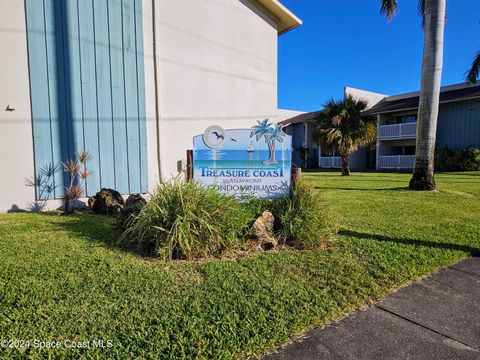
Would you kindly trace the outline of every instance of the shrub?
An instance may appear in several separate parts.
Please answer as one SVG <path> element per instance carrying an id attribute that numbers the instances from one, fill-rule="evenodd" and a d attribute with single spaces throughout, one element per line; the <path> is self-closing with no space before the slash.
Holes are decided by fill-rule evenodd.
<path id="1" fill-rule="evenodd" d="M 480 148 L 470 147 L 461 151 L 457 151 L 451 150 L 447 146 L 436 150 L 435 155 L 435 169 L 442 171 L 463 171 L 480 170 Z"/>
<path id="2" fill-rule="evenodd" d="M 338 230 L 337 225 L 333 217 L 328 214 L 319 192 L 303 182 L 300 182 L 293 191 L 290 198 L 277 200 L 272 203 L 272 211 L 278 222 L 277 227 L 277 235 L 280 241 L 300 249 L 311 249 L 320 247 L 329 243 L 336 234 Z"/>
<path id="3" fill-rule="evenodd" d="M 146 254 L 172 259 L 189 259 L 219 254 L 223 251 L 232 248 L 241 242 L 246 234 L 251 221 L 251 215 L 244 206 L 231 196 L 224 195 L 213 189 L 207 189 L 194 182 L 184 183 L 177 180 L 160 184 L 153 193 L 150 200 L 142 209 L 137 216 L 132 217 L 127 224 L 127 228 L 120 240 L 122 244 L 136 247 Z"/>
<path id="4" fill-rule="evenodd" d="M 462 170 L 473 171 L 480 170 L 480 148 L 470 147 L 461 151 L 460 156 L 462 160 Z"/>
<path id="5" fill-rule="evenodd" d="M 183 183 L 176 180 L 159 185 L 152 195 L 150 201 L 144 205 L 138 214 L 131 217 L 126 224 L 126 229 L 120 239 L 120 243 L 126 246 L 135 247 L 143 253 L 167 259 L 190 259 L 218 255 L 243 243 L 248 238 L 250 229 L 256 218 L 266 210 L 271 211 L 275 218 L 275 234 L 280 242 L 301 249 L 311 249 L 320 247 L 328 243 L 336 233 L 337 229 L 335 223 L 325 210 L 320 195 L 307 185 L 300 183 L 292 193 L 291 198 L 270 200 L 252 198 L 239 202 L 234 197 L 222 194 L 212 188 L 205 188 L 194 182 Z"/>

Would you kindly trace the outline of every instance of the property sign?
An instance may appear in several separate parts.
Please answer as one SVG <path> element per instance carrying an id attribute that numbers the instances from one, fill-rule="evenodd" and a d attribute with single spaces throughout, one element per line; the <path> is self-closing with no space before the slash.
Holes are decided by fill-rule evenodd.
<path id="1" fill-rule="evenodd" d="M 226 130 L 216 125 L 208 127 L 203 135 L 195 136 L 193 140 L 193 179 L 206 186 L 213 186 L 221 192 L 230 194 L 239 197 L 251 195 L 261 198 L 280 198 L 289 196 L 291 181 L 291 159 L 292 145 L 291 136 L 286 135 L 282 130 L 282 126 L 270 124 L 267 119 L 248 129 L 230 129 Z"/>

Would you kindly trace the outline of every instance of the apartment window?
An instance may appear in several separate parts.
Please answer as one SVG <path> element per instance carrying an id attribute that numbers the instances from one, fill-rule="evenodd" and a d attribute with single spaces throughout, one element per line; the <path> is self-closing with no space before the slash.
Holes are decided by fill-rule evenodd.
<path id="1" fill-rule="evenodd" d="M 322 148 L 320 149 L 321 157 L 328 157 L 339 156 L 338 151 L 336 149 L 327 151 L 326 149 Z"/>
<path id="2" fill-rule="evenodd" d="M 404 155 L 415 155 L 416 150 L 416 146 L 405 146 L 404 149 Z"/>
<path id="3" fill-rule="evenodd" d="M 408 116 L 403 116 L 402 123 L 413 123 L 417 121 L 417 116 L 415 115 L 406 115 Z"/>
<path id="4" fill-rule="evenodd" d="M 386 125 L 395 125 L 400 124 L 413 123 L 417 121 L 417 115 L 411 114 L 413 115 L 407 115 L 395 116 L 387 119 L 386 121 Z"/>

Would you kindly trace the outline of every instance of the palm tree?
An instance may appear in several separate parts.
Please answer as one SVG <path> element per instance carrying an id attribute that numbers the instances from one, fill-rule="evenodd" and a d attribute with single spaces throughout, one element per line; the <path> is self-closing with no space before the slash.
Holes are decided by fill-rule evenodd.
<path id="1" fill-rule="evenodd" d="M 368 145 L 374 143 L 376 136 L 376 125 L 373 117 L 365 116 L 361 113 L 367 108 L 368 102 L 362 99 L 356 99 L 349 94 L 344 100 L 330 100 L 324 106 L 324 108 L 317 119 L 317 129 L 316 138 L 323 148 L 332 149 L 338 149 L 341 158 L 342 174 L 344 176 L 350 175 L 349 162 L 349 155 L 356 150 L 362 145 Z"/>
<path id="2" fill-rule="evenodd" d="M 480 74 L 480 52 L 478 52 L 473 59 L 472 64 L 470 69 L 466 75 L 466 80 L 471 83 L 476 83 L 477 80 Z"/>
<path id="3" fill-rule="evenodd" d="M 439 104 L 439 100 L 443 62 L 443 48 L 446 8 L 446 0 L 419 0 L 419 12 L 422 17 L 424 33 L 424 41 L 422 69 L 419 106 L 417 120 L 417 131 L 415 167 L 409 185 L 410 189 L 417 190 L 434 190 L 436 186 L 434 176 L 434 154 Z M 398 10 L 397 0 L 381 0 L 381 12 L 390 20 Z"/>
<path id="4" fill-rule="evenodd" d="M 276 164 L 277 162 L 275 158 L 276 143 L 277 141 L 281 143 L 283 143 L 283 139 L 286 135 L 283 131 L 283 126 L 278 124 L 273 127 L 274 128 L 269 128 L 269 129 L 267 136 L 268 138 L 267 142 L 269 147 L 270 152 L 270 156 L 268 160 L 264 161 L 264 164 Z"/>
<path id="5" fill-rule="evenodd" d="M 263 137 L 269 148 L 269 158 L 262 163 L 266 164 L 276 164 L 277 162 L 275 158 L 276 141 L 282 143 L 285 136 L 285 134 L 282 130 L 282 126 L 277 124 L 273 128 L 271 123 L 268 123 L 268 118 L 262 121 L 258 121 L 258 124 L 252 127 L 252 131 L 250 137 L 254 137 L 255 135 L 257 142 Z"/>

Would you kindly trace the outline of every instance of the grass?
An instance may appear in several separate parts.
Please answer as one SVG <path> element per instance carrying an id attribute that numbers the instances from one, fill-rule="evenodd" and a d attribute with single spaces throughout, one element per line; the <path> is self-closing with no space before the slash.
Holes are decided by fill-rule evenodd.
<path id="1" fill-rule="evenodd" d="M 328 206 L 341 216 L 340 237 L 326 250 L 272 252 L 240 260 L 197 262 L 164 262 L 143 258 L 112 246 L 119 236 L 111 227 L 112 219 L 85 214 L 63 217 L 52 214 L 5 214 L 0 216 L 0 339 L 79 340 L 113 340 L 113 347 L 106 349 L 95 348 L 46 350 L 30 349 L 0 349 L 1 358 L 81 357 L 86 358 L 239 358 L 258 355 L 290 340 L 310 328 L 321 325 L 361 306 L 381 298 L 399 286 L 480 251 L 480 223 L 478 219 L 480 208 L 480 172 L 437 174 L 439 191 L 435 193 L 419 193 L 406 191 L 409 174 L 369 173 L 354 173 L 348 178 L 330 173 L 305 173 L 306 180 L 319 189 Z"/>

